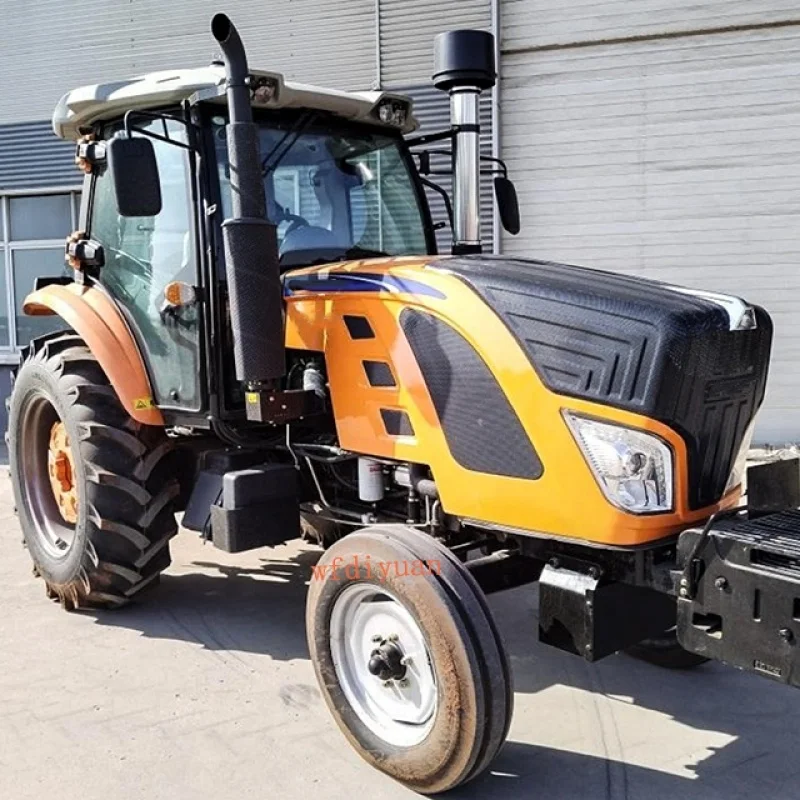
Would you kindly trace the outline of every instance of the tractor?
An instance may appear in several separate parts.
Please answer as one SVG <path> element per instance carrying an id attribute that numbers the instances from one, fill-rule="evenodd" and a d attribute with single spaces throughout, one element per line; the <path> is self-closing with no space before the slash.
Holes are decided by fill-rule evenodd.
<path id="1" fill-rule="evenodd" d="M 68 609 L 114 609 L 140 597 L 170 564 L 170 541 L 181 525 L 226 552 L 241 552 L 306 536 L 323 548 L 310 580 L 306 617 L 308 646 L 323 698 L 350 743 L 369 763 L 416 791 L 434 795 L 470 780 L 489 766 L 508 734 L 514 697 L 508 657 L 485 595 L 538 582 L 540 640 L 593 661 L 623 650 L 662 666 L 687 668 L 712 658 L 797 686 L 800 591 L 800 522 L 797 463 L 771 464 L 748 475 L 747 504 L 742 489 L 754 418 L 764 398 L 773 329 L 767 312 L 738 298 L 564 264 L 483 254 L 480 223 L 480 175 L 493 176 L 500 220 L 511 234 L 521 229 L 516 194 L 503 163 L 480 153 L 479 98 L 496 81 L 495 42 L 487 32 L 460 30 L 436 37 L 433 84 L 450 95 L 451 127 L 420 136 L 411 99 L 388 91 L 342 92 L 295 83 L 274 72 L 250 70 L 240 36 L 228 17 L 218 13 L 210 25 L 223 59 L 208 66 L 75 89 L 60 99 L 52 119 L 56 135 L 76 142 L 76 162 L 84 177 L 78 229 L 66 241 L 67 274 L 39 279 L 24 303 L 25 314 L 58 316 L 62 329 L 34 340 L 23 354 L 9 402 L 9 457 L 15 502 L 28 551 L 49 595 Z M 453 194 L 433 182 L 432 158 L 446 159 Z M 425 190 L 445 195 L 445 218 L 434 222 Z M 452 230 L 450 253 L 438 254 L 436 233 L 444 224 Z"/>

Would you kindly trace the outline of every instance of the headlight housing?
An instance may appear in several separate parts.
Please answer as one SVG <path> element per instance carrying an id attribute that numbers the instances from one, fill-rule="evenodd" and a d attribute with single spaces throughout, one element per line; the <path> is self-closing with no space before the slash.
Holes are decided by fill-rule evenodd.
<path id="1" fill-rule="evenodd" d="M 402 128 L 406 123 L 409 109 L 407 104 L 395 99 L 385 99 L 380 102 L 375 111 L 378 118 L 384 124 Z"/>
<path id="2" fill-rule="evenodd" d="M 640 430 L 602 422 L 565 411 L 564 417 L 606 498 L 615 506 L 629 513 L 644 514 L 671 511 L 673 507 L 673 461 L 671 449 L 660 437 Z"/>

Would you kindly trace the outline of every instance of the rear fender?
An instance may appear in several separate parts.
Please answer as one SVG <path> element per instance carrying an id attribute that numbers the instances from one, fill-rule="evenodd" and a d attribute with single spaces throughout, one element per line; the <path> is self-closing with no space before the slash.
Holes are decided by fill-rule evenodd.
<path id="1" fill-rule="evenodd" d="M 26 297 L 23 307 L 24 313 L 30 316 L 58 315 L 84 340 L 104 371 L 124 408 L 134 420 L 143 424 L 164 426 L 163 416 L 154 403 L 151 386 L 140 351 L 124 319 L 113 301 L 97 288 L 74 283 L 67 285 L 51 284 L 33 292 Z"/>

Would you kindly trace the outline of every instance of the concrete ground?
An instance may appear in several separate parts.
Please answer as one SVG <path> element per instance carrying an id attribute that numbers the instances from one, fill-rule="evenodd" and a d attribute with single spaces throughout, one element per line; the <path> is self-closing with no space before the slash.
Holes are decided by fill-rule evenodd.
<path id="1" fill-rule="evenodd" d="M 183 533 L 173 547 L 174 565 L 144 603 L 117 612 L 67 614 L 46 598 L 41 580 L 34 579 L 13 513 L 7 476 L 0 475 L 0 796 L 9 800 L 57 797 L 61 800 L 183 800 L 318 797 L 381 800 L 413 797 L 410 792 L 363 764 L 338 732 L 317 691 L 304 637 L 304 597 L 315 550 L 295 544 L 231 557 L 202 545 L 194 535 Z M 800 692 L 714 664 L 689 673 L 672 673 L 617 655 L 594 666 L 536 643 L 536 589 L 525 588 L 490 598 L 511 653 L 516 682 L 516 711 L 509 740 L 489 775 L 450 795 L 454 798 L 517 798 L 637 800 L 795 799 L 800 795 Z"/>

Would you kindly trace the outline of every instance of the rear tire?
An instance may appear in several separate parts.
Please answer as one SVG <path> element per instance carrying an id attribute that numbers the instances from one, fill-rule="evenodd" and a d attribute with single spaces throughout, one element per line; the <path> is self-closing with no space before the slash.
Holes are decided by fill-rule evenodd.
<path id="1" fill-rule="evenodd" d="M 59 600 L 66 609 L 123 606 L 157 578 L 170 563 L 169 541 L 178 530 L 173 507 L 179 488 L 171 461 L 173 450 L 163 429 L 135 422 L 122 406 L 103 371 L 80 337 L 62 332 L 35 340 L 27 351 L 15 379 L 9 406 L 9 462 L 15 501 L 25 541 L 34 564 L 34 572 L 44 579 L 48 596 Z M 60 509 L 48 472 L 48 435 L 59 420 L 65 427 L 72 463 L 70 474 L 78 498 L 74 524 L 69 522 Z"/>
<path id="2" fill-rule="evenodd" d="M 452 553 L 429 536 L 404 525 L 382 525 L 349 534 L 326 551 L 315 568 L 308 599 L 306 621 L 309 648 L 321 691 L 339 727 L 359 754 L 372 765 L 421 794 L 441 793 L 472 779 L 488 767 L 507 737 L 513 706 L 513 690 L 507 654 L 480 587 Z M 401 670 L 388 678 L 372 670 L 377 651 L 379 664 Z M 413 566 L 428 563 L 427 575 Z M 408 659 L 408 667 L 397 666 L 399 657 Z M 391 565 L 385 575 L 379 564 Z"/>
<path id="3" fill-rule="evenodd" d="M 692 669 L 707 663 L 709 659 L 685 650 L 679 644 L 676 631 L 672 629 L 660 637 L 646 640 L 624 651 L 632 657 L 660 667 L 676 670 L 685 670 Z"/>

